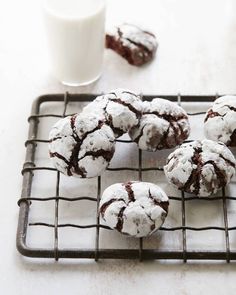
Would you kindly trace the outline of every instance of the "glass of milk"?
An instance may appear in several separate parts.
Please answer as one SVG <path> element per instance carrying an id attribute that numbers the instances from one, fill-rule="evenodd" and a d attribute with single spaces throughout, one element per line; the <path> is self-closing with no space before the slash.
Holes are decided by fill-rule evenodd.
<path id="1" fill-rule="evenodd" d="M 101 75 L 105 42 L 105 0 L 44 0 L 43 5 L 46 24 L 46 28 L 53 72 L 56 78 L 64 84 L 71 86 L 80 86 L 89 84 L 98 79 Z"/>

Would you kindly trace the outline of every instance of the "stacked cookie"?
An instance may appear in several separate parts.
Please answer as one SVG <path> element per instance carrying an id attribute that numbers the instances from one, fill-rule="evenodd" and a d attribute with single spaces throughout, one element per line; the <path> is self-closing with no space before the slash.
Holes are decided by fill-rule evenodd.
<path id="1" fill-rule="evenodd" d="M 89 178 L 98 176 L 102 174 L 109 164 L 113 156 L 115 149 L 115 139 L 128 131 L 139 123 L 142 112 L 142 101 L 137 95 L 127 90 L 118 89 L 106 94 L 98 97 L 92 102 L 85 107 L 82 113 L 69 116 L 58 121 L 53 127 L 49 135 L 50 144 L 49 145 L 49 153 L 55 167 L 61 172 L 66 175 L 84 178 Z"/>
<path id="2" fill-rule="evenodd" d="M 120 89 L 116 89 L 107 94 L 99 96 L 92 102 L 87 105 L 83 110 L 83 113 L 89 114 L 95 112 L 101 117 L 108 126 L 110 126 L 113 131 L 116 138 L 120 136 L 127 132 L 133 127 L 139 124 L 139 122 L 142 112 L 142 102 L 139 96 L 132 92 L 128 90 Z"/>
<path id="3" fill-rule="evenodd" d="M 138 144 L 139 149 L 147 151 L 154 151 L 178 147 L 168 157 L 164 170 L 167 180 L 177 188 L 188 193 L 192 193 L 200 197 L 210 196 L 228 184 L 235 173 L 236 162 L 233 155 L 226 145 L 231 146 L 236 146 L 236 97 L 226 96 L 219 98 L 207 112 L 205 119 L 205 134 L 208 139 L 183 143 L 188 137 L 190 133 L 190 126 L 188 116 L 183 108 L 168 100 L 156 98 L 151 101 L 142 101 L 138 95 L 128 90 L 118 89 L 106 94 L 99 96 L 85 107 L 81 113 L 61 119 L 53 127 L 50 133 L 49 153 L 55 167 L 65 175 L 83 178 L 89 178 L 101 175 L 108 166 L 115 152 L 115 140 L 127 132 L 131 139 Z M 137 237 L 143 237 L 151 234 L 161 227 L 167 215 L 169 203 L 167 195 L 160 187 L 152 183 L 130 181 L 122 184 L 118 183 L 107 188 L 102 195 L 100 205 L 100 214 L 107 225 L 121 233 Z"/>
<path id="4" fill-rule="evenodd" d="M 236 163 L 235 158 L 227 146 L 236 146 L 236 96 L 223 96 L 215 100 L 212 107 L 207 111 L 204 122 L 204 129 L 207 140 L 198 141 L 194 141 L 190 143 L 184 144 L 177 149 L 168 157 L 166 166 L 164 168 L 166 176 L 170 183 L 174 184 L 180 190 L 200 196 L 200 197 L 209 196 L 215 193 L 221 188 L 227 185 L 235 174 Z"/>

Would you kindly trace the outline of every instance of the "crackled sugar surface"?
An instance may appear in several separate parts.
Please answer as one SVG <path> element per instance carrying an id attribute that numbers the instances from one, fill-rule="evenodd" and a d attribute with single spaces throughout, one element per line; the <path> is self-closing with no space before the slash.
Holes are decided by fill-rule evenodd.
<path id="1" fill-rule="evenodd" d="M 117 183 L 110 186 L 105 190 L 102 196 L 100 204 L 100 211 L 103 219 L 108 226 L 124 234 L 137 237 L 143 237 L 151 234 L 157 230 L 163 223 L 167 215 L 169 202 L 167 196 L 163 190 L 155 184 L 146 182 L 128 182 L 126 183 Z"/>
<path id="2" fill-rule="evenodd" d="M 139 124 L 131 129 L 129 133 L 131 138 L 137 143 L 140 149 L 145 150 L 154 151 L 166 148 L 171 148 L 181 143 L 189 136 L 190 130 L 189 122 L 187 114 L 184 109 L 179 106 L 175 103 L 164 99 L 158 98 L 154 98 L 151 102 L 145 101 L 143 103 L 143 113 Z"/>
<path id="3" fill-rule="evenodd" d="M 106 125 L 100 117 L 94 114 L 81 114 L 67 117 L 60 120 L 55 124 L 50 132 L 49 138 L 50 142 L 49 146 L 50 156 L 55 167 L 65 175 L 86 178 L 94 177 L 100 175 L 108 165 L 114 153 L 115 147 L 114 134 L 110 127 Z"/>
<path id="4" fill-rule="evenodd" d="M 212 107 L 208 111 L 206 115 L 204 129 L 205 127 L 205 133 L 206 137 L 213 140 L 225 142 L 224 143 L 229 146 L 236 146 L 236 96 L 226 95 L 216 99 Z"/>
<path id="5" fill-rule="evenodd" d="M 103 117 L 107 124 L 111 127 L 114 132 L 116 137 L 120 136 L 127 132 L 129 129 L 138 124 L 142 109 L 142 102 L 138 95 L 126 89 L 115 89 L 106 94 L 97 97 L 94 101 L 90 103 L 84 108 L 83 112 L 87 113 L 91 113 L 96 112 L 102 117 Z"/>
<path id="6" fill-rule="evenodd" d="M 154 56 L 156 52 L 158 44 L 156 38 L 154 34 L 141 28 L 134 24 L 125 23 L 114 28 L 108 31 L 106 37 L 106 47 L 112 49 L 122 56 L 131 64 L 138 66 L 142 65 L 147 62 L 151 60 Z"/>
<path id="7" fill-rule="evenodd" d="M 171 183 L 184 191 L 202 196 L 207 196 L 216 193 L 221 188 L 228 184 L 235 173 L 235 168 L 236 162 L 234 156 L 228 148 L 223 143 L 219 143 L 209 140 L 203 140 L 184 144 L 170 154 L 167 160 L 167 164 L 164 168 L 166 176 Z"/>

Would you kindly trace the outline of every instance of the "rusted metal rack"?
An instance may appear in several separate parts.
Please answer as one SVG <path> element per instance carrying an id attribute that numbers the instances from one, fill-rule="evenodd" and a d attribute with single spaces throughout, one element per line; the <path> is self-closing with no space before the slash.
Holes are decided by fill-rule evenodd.
<path id="1" fill-rule="evenodd" d="M 174 196 L 170 196 L 170 203 L 172 199 L 181 203 L 181 208 L 182 224 L 178 227 L 161 227 L 161 231 L 182 231 L 182 250 L 174 250 L 145 249 L 143 246 L 143 238 L 139 239 L 138 247 L 135 249 L 102 249 L 99 245 L 99 234 L 101 228 L 111 230 L 100 222 L 99 214 L 97 213 L 95 224 L 82 225 L 72 224 L 64 224 L 60 223 L 58 211 L 60 201 L 73 202 L 79 202 L 82 200 L 89 202 L 96 202 L 98 210 L 101 191 L 101 176 L 97 178 L 97 195 L 93 197 L 85 196 L 73 198 L 60 195 L 60 172 L 53 168 L 49 167 L 40 167 L 35 165 L 35 153 L 37 148 L 37 143 L 43 143 L 47 144 L 49 140 L 36 138 L 41 118 L 48 117 L 57 117 L 62 119 L 66 114 L 68 103 L 73 102 L 90 102 L 97 96 L 90 94 L 52 94 L 40 96 L 33 102 L 31 115 L 28 119 L 29 125 L 28 139 L 25 144 L 26 146 L 26 157 L 22 172 L 23 177 L 22 192 L 21 197 L 18 201 L 19 209 L 19 216 L 16 243 L 18 251 L 23 255 L 29 257 L 52 258 L 56 260 L 63 258 L 89 258 L 97 260 L 102 259 L 137 259 L 142 260 L 165 259 L 179 259 L 185 262 L 188 260 L 224 260 L 228 262 L 232 260 L 236 260 L 236 251 L 230 249 L 229 231 L 236 231 L 236 226 L 232 227 L 228 227 L 228 219 L 227 204 L 228 200 L 236 200 L 235 197 L 226 196 L 225 189 L 223 187 L 221 196 L 204 198 L 204 201 L 209 201 L 222 200 L 222 206 L 224 222 L 224 226 L 191 227 L 186 224 L 186 210 L 185 206 L 186 202 L 197 201 L 197 196 L 186 197 L 183 191 L 180 197 Z M 61 227 L 70 227 L 81 228 L 85 230 L 89 228 L 96 228 L 96 232 L 94 248 L 90 249 L 58 248 L 58 229 Z M 188 250 L 186 234 L 187 231 L 223 231 L 225 236 L 225 251 L 213 250 L 215 251 L 203 250 L 199 251 Z M 47 169 L 55 172 L 57 176 L 55 187 L 55 195 L 51 197 L 31 197 L 31 190 L 33 179 L 33 175 L 36 170 L 40 170 L 43 174 Z M 29 226 L 45 226 L 54 228 L 54 247 L 50 248 L 32 248 L 26 245 L 27 231 Z M 32 202 L 46 202 L 55 200 L 54 220 L 54 224 L 39 222 L 30 224 L 28 219 L 30 208 Z M 142 151 L 139 149 L 137 168 L 126 167 L 116 168 L 109 168 L 106 170 L 116 171 L 119 173 L 126 170 L 138 172 L 139 180 L 142 180 L 142 175 L 144 171 L 162 171 L 162 167 L 143 168 L 143 162 Z M 180 94 L 175 96 L 158 95 L 160 97 L 181 103 L 182 102 L 211 102 L 215 100 L 216 96 L 181 96 Z M 60 114 L 44 114 L 40 113 L 41 105 L 46 102 L 63 102 L 63 108 Z M 144 95 L 142 100 L 150 100 L 157 95 Z M 126 140 L 116 139 L 123 144 L 130 144 L 131 140 Z M 204 112 L 197 112 L 189 114 L 191 116 L 204 114 Z"/>

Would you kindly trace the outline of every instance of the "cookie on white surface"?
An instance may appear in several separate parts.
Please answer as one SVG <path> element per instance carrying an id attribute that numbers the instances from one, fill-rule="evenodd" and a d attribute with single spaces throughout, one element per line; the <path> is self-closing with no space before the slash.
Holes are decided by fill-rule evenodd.
<path id="1" fill-rule="evenodd" d="M 136 66 L 140 66 L 152 60 L 155 55 L 158 45 L 154 34 L 135 25 L 129 24 L 123 24 L 106 33 L 106 47 L 113 50 L 127 60 L 131 64 Z"/>
<path id="2" fill-rule="evenodd" d="M 216 141 L 220 141 L 224 143 L 228 146 L 236 146 L 236 96 L 226 95 L 228 96 L 223 96 L 215 100 L 213 107 L 208 110 L 205 118 L 204 125 L 205 136 L 209 139 Z"/>
<path id="3" fill-rule="evenodd" d="M 143 104 L 143 112 L 142 116 L 138 125 L 132 128 L 129 132 L 129 134 L 132 140 L 137 143 L 140 149 L 150 151 L 154 151 L 162 149 L 167 149 L 172 148 L 182 143 L 189 135 L 190 131 L 190 127 L 188 118 L 187 114 L 184 109 L 179 106 L 175 103 L 164 99 L 156 98 L 149 102 L 144 100 Z"/>
<path id="4" fill-rule="evenodd" d="M 152 183 L 131 181 L 126 183 L 117 183 L 110 186 L 105 190 L 101 198 L 100 205 L 100 211 L 102 218 L 109 227 L 125 234 L 135 237 L 144 237 L 150 235 L 161 227 L 168 213 L 168 209 L 169 203 L 168 198 L 164 191 L 158 186 Z"/>
<path id="5" fill-rule="evenodd" d="M 204 197 L 205 196 L 209 196 L 217 192 L 221 188 L 228 184 L 235 173 L 235 168 L 236 162 L 234 157 L 230 150 L 222 143 L 209 140 L 204 140 L 200 141 L 195 141 L 183 144 L 168 156 L 167 163 L 164 167 L 165 174 L 169 182 L 175 185 L 179 189 L 189 193 Z"/>
<path id="6" fill-rule="evenodd" d="M 110 93 L 99 96 L 92 102 L 85 106 L 83 110 L 84 113 L 92 113 L 94 112 L 98 114 L 102 117 L 104 117 L 105 122 L 111 127 L 116 137 L 120 136 L 127 132 L 131 127 L 135 126 L 139 123 L 139 119 L 141 115 L 142 106 L 142 102 L 139 96 L 128 90 L 122 89 L 117 89 L 110 92 Z"/>
<path id="7" fill-rule="evenodd" d="M 61 119 L 54 125 L 50 133 L 49 138 L 50 142 L 49 149 L 50 156 L 56 169 L 66 175 L 84 178 L 89 178 L 98 176 L 105 170 L 113 156 L 115 148 L 115 139 L 114 134 L 110 127 L 106 125 L 100 117 L 94 114 L 83 114 L 81 113 Z"/>

